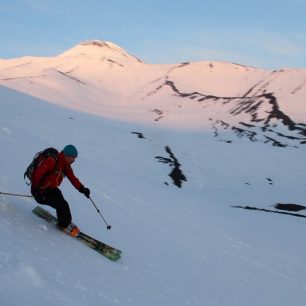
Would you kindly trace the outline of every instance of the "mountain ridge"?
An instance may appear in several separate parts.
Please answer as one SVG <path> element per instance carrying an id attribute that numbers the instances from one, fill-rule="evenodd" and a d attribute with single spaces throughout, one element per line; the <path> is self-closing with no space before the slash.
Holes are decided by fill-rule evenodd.
<path id="1" fill-rule="evenodd" d="M 13 89 L 18 90 L 54 104 L 111 118 L 127 121 L 183 128 L 209 129 L 220 136 L 220 130 L 231 130 L 252 140 L 257 135 L 262 134 L 259 138 L 265 141 L 271 137 L 265 133 L 272 132 L 273 143 L 282 146 L 304 144 L 304 126 L 306 111 L 306 69 L 283 69 L 270 71 L 233 63 L 207 61 L 157 65 L 144 63 L 119 46 L 107 41 L 89 40 L 82 42 L 58 56 L 49 58 L 40 58 L 30 57 L 0 61 L 0 84 Z M 260 124 L 253 118 L 261 114 Z"/>

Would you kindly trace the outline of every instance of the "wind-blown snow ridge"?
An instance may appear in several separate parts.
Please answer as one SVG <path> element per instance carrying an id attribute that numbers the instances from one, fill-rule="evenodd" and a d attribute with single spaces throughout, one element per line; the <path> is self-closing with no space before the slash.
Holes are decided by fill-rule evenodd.
<path id="1" fill-rule="evenodd" d="M 294 143 L 306 144 L 306 124 L 295 123 L 292 119 L 281 111 L 276 98 L 272 93 L 268 93 L 257 96 L 231 97 L 219 97 L 210 95 L 208 96 L 197 92 L 189 93 L 180 93 L 172 81 L 166 81 L 165 84 L 171 87 L 174 92 L 180 97 L 187 98 L 198 101 L 205 108 L 215 108 L 218 113 L 209 120 L 213 121 L 213 126 L 215 130 L 215 136 L 219 136 L 218 126 L 224 129 L 232 129 L 240 138 L 244 136 L 248 138 L 252 141 L 257 141 L 263 137 L 263 142 L 267 143 L 271 142 L 273 145 L 283 147 L 287 146 L 288 140 Z M 214 107 L 217 103 L 219 107 Z"/>

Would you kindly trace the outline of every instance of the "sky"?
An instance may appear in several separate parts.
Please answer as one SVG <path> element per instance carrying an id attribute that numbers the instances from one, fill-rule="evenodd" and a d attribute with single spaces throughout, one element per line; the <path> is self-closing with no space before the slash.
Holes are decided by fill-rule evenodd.
<path id="1" fill-rule="evenodd" d="M 127 50 L 131 54 L 150 64 L 166 64 L 208 60 L 232 62 L 265 69 L 306 68 L 306 0 L 213 0 L 179 0 L 175 1 L 153 0 L 114 0 L 110 1 L 98 0 L 0 0 L 0 59 L 5 59 L 26 56 L 55 56 L 85 40 L 94 39 L 112 42 Z"/>

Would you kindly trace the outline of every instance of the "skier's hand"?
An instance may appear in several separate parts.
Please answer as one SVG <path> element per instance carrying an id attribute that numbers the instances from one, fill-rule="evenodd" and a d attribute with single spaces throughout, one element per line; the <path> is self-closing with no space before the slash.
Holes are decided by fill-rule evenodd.
<path id="1" fill-rule="evenodd" d="M 90 192 L 89 188 L 87 188 L 82 185 L 79 189 L 79 192 L 82 193 L 88 198 L 90 197 Z"/>

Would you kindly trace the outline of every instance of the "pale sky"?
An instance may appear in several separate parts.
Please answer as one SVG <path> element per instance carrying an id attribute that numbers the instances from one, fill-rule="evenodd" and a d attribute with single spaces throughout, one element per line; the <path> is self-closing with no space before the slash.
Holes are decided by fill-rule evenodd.
<path id="1" fill-rule="evenodd" d="M 55 56 L 85 40 L 93 39 L 111 41 L 147 63 L 158 64 L 208 60 L 233 62 L 264 69 L 298 68 L 306 68 L 306 0 L 174 0 L 107 0 L 0 0 L 0 58 L 4 59 L 25 56 Z"/>

